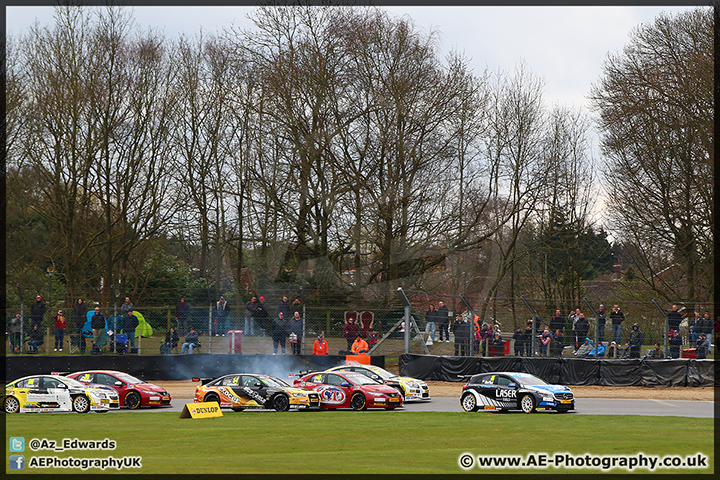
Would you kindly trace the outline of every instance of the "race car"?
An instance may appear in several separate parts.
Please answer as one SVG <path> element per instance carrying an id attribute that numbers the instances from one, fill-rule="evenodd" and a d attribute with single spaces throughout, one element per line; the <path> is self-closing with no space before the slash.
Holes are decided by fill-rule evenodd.
<path id="1" fill-rule="evenodd" d="M 97 387 L 104 386 L 110 387 L 119 393 L 120 405 L 132 409 L 137 409 L 141 407 L 154 407 L 171 404 L 171 395 L 163 388 L 153 384 L 145 382 L 133 376 L 123 372 L 108 370 L 98 370 L 96 371 L 86 371 L 76 372 L 66 376 L 75 379 L 84 384 Z"/>
<path id="2" fill-rule="evenodd" d="M 272 376 L 258 374 L 236 373 L 213 379 L 207 379 L 193 378 L 193 381 L 202 381 L 201 385 L 196 388 L 194 402 L 217 402 L 221 408 L 230 408 L 234 411 L 238 412 L 248 408 L 260 408 L 273 409 L 277 411 L 287 411 L 291 408 L 314 409 L 320 409 L 319 394 L 301 389 L 292 387 L 285 382 Z"/>
<path id="3" fill-rule="evenodd" d="M 384 408 L 390 411 L 403 405 L 402 395 L 394 388 L 390 387 L 357 372 L 318 372 L 308 374 L 294 381 L 294 386 L 319 393 L 320 399 L 320 406 L 324 409 L 352 408 L 354 410 L 364 410 L 368 408 Z"/>
<path id="4" fill-rule="evenodd" d="M 343 372 L 357 372 L 367 376 L 379 382 L 392 387 L 398 390 L 403 395 L 405 402 L 413 400 L 430 400 L 429 387 L 424 381 L 409 377 L 398 376 L 382 368 L 372 365 L 344 365 L 326 369 L 327 373 L 336 371 Z"/>
<path id="5" fill-rule="evenodd" d="M 86 413 L 90 411 L 101 412 L 119 408 L 119 398 L 117 392 L 100 388 L 89 387 L 73 379 L 57 375 L 37 375 L 20 378 L 6 385 L 2 400 L 5 413 L 46 412 L 71 412 Z"/>
<path id="6" fill-rule="evenodd" d="M 490 372 L 472 376 L 468 382 L 463 387 L 460 402 L 463 410 L 470 412 L 481 410 L 521 410 L 526 413 L 531 413 L 537 410 L 554 410 L 563 413 L 574 409 L 574 397 L 572 392 L 568 387 L 560 385 L 551 385 L 536 377 L 527 373 L 511 372 Z"/>

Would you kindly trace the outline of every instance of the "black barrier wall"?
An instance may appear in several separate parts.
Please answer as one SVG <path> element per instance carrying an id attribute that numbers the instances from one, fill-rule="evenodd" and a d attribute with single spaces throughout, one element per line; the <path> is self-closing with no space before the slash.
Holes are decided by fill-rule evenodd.
<path id="1" fill-rule="evenodd" d="M 15 379 L 30 375 L 47 374 L 51 372 L 73 372 L 87 370 L 114 370 L 126 372 L 147 381 L 172 380 L 188 380 L 194 377 L 217 377 L 225 374 L 246 372 L 271 375 L 286 380 L 288 372 L 298 372 L 302 370 L 322 370 L 333 366 L 345 364 L 346 357 L 337 355 L 249 355 L 227 354 L 195 354 L 189 355 L 138 356 L 128 355 L 76 356 L 38 356 L 6 357 L 6 383 Z M 384 367 L 385 363 L 385 356 L 371 356 L 371 364 Z"/>
<path id="2" fill-rule="evenodd" d="M 659 360 L 635 359 L 606 360 L 570 358 L 535 358 L 510 356 L 500 357 L 448 357 L 408 354 L 402 354 L 399 358 L 399 374 L 426 380 L 448 381 L 455 382 L 466 381 L 466 376 L 484 372 L 501 371 L 522 372 L 532 374 L 550 383 L 572 385 L 633 386 L 715 386 L 714 360 L 678 359 L 665 359 Z"/>

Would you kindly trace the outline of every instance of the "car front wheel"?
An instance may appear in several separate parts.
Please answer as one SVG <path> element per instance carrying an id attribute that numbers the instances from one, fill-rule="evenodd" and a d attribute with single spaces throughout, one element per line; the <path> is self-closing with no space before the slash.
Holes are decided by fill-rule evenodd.
<path id="1" fill-rule="evenodd" d="M 467 392 L 461 399 L 461 405 L 464 411 L 469 412 L 476 412 L 478 409 L 477 401 L 473 395 Z"/>
<path id="2" fill-rule="evenodd" d="M 533 413 L 535 410 L 535 400 L 533 396 L 529 394 L 525 394 L 521 399 L 520 404 L 521 410 L 525 413 Z"/>
<path id="3" fill-rule="evenodd" d="M 18 413 L 20 409 L 20 405 L 18 400 L 15 397 L 11 396 L 5 399 L 4 406 L 5 412 L 9 414 Z"/>
<path id="4" fill-rule="evenodd" d="M 351 399 L 351 406 L 353 410 L 360 411 L 366 409 L 366 401 L 365 396 L 361 393 L 355 393 Z"/>
<path id="5" fill-rule="evenodd" d="M 272 405 L 275 410 L 279 412 L 284 412 L 289 410 L 289 399 L 285 395 L 279 394 L 274 397 L 272 401 Z"/>
<path id="6" fill-rule="evenodd" d="M 133 391 L 126 394 L 125 399 L 125 406 L 130 409 L 136 409 L 140 408 L 141 404 L 141 399 L 140 395 L 136 392 Z"/>
<path id="7" fill-rule="evenodd" d="M 74 398 L 73 403 L 73 408 L 75 412 L 82 413 L 87 413 L 90 409 L 90 402 L 85 395 L 79 395 Z"/>

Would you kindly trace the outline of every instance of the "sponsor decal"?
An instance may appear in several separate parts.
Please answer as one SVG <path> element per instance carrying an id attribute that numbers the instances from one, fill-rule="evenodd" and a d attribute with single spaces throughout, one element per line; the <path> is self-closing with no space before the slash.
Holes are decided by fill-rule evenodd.
<path id="1" fill-rule="evenodd" d="M 345 402 L 346 398 L 345 392 L 342 389 L 335 387 L 322 386 L 315 390 L 318 392 L 318 393 L 322 402 L 329 404 L 341 404 Z"/>
<path id="2" fill-rule="evenodd" d="M 237 404 L 241 403 L 241 401 L 239 397 L 235 395 L 233 391 L 227 388 L 220 386 L 222 387 L 218 387 L 218 391 L 224 395 L 228 398 L 234 403 Z"/>
<path id="3" fill-rule="evenodd" d="M 200 418 L 219 417 L 223 415 L 217 403 L 215 402 L 201 402 L 203 403 L 186 404 L 183 408 L 179 418 Z"/>
<path id="4" fill-rule="evenodd" d="M 266 398 L 253 390 L 249 387 L 242 387 L 242 391 L 244 392 L 251 398 L 257 402 L 261 405 L 264 405 Z"/>
<path id="5" fill-rule="evenodd" d="M 515 390 L 498 389 L 497 388 L 496 393 L 497 398 L 517 398 L 517 391 Z"/>
<path id="6" fill-rule="evenodd" d="M 484 406 L 484 409 L 487 410 L 494 410 L 497 408 L 493 406 Z"/>

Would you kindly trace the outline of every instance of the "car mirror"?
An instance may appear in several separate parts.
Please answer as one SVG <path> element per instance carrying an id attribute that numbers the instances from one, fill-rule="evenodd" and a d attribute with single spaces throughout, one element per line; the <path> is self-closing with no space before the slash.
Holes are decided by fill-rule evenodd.
<path id="1" fill-rule="evenodd" d="M 342 382 L 340 386 L 344 387 L 348 387 L 351 385 L 347 382 Z"/>
<path id="2" fill-rule="evenodd" d="M 258 387 L 262 387 L 262 383 L 260 382 L 256 382 L 254 385 L 254 386 L 260 388 Z"/>
<path id="3" fill-rule="evenodd" d="M 121 386 L 124 384 L 120 381 L 115 381 L 114 384 L 116 386 Z"/>
<path id="4" fill-rule="evenodd" d="M 515 383 L 510 383 L 509 382 L 508 387 L 515 387 L 518 385 Z"/>

